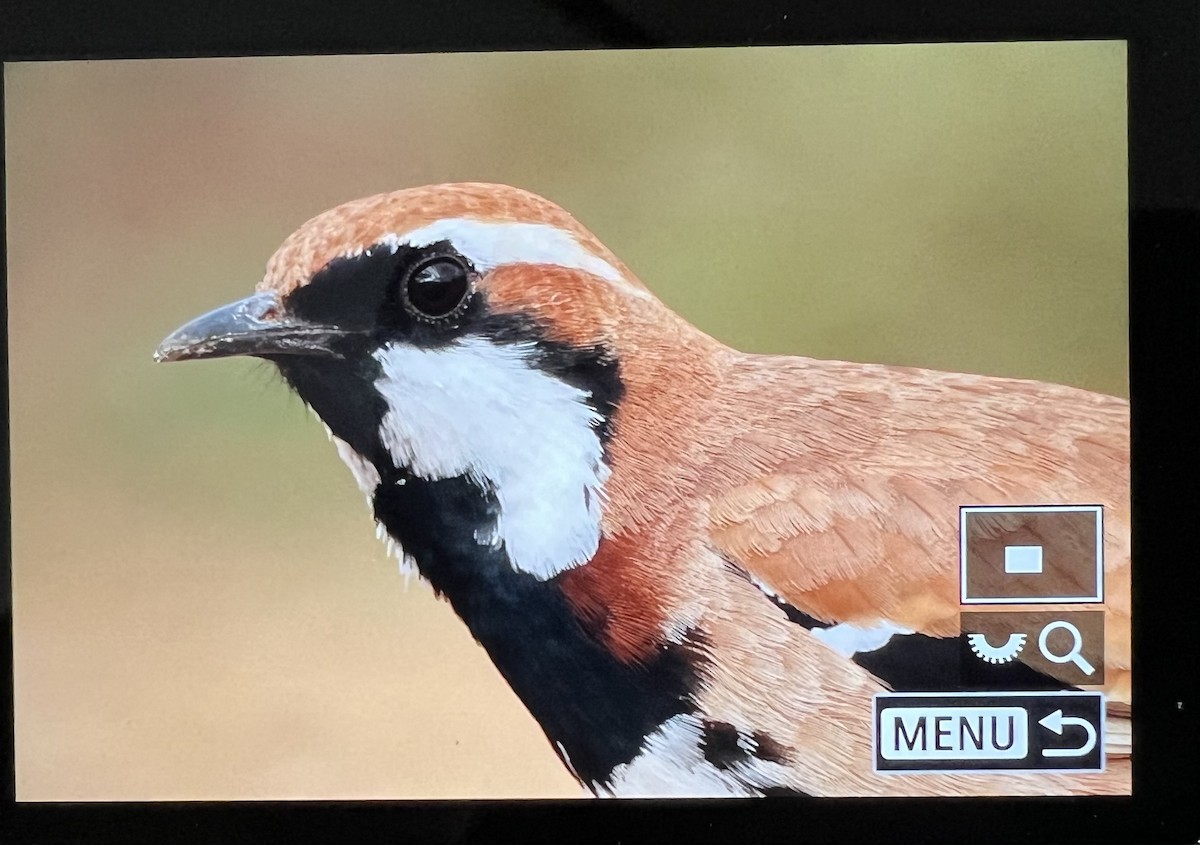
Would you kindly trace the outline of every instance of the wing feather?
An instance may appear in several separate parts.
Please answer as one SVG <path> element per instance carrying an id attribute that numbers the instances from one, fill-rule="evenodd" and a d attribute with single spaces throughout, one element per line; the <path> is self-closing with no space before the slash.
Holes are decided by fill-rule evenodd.
<path id="1" fill-rule="evenodd" d="M 1123 400 L 1062 386 L 1029 381 L 803 359 L 770 359 L 770 367 L 745 355 L 713 401 L 763 410 L 730 429 L 736 433 L 716 445 L 703 488 L 707 495 L 710 533 L 716 548 L 770 590 L 801 611 L 825 622 L 870 625 L 887 622 L 937 637 L 959 634 L 958 613 L 971 609 L 959 603 L 959 507 L 965 505 L 1101 504 L 1105 507 L 1106 689 L 1116 702 L 1129 701 L 1129 507 L 1128 406 Z M 729 412 L 715 406 L 710 418 L 720 420 Z"/>

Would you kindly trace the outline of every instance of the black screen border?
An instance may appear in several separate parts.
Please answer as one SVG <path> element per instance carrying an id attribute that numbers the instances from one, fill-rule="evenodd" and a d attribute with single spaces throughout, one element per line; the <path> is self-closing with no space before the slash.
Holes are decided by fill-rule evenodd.
<path id="1" fill-rule="evenodd" d="M 103 804 L 15 804 L 12 669 L 11 547 L 5 541 L 0 688 L 9 729 L 3 734 L 5 841 L 147 841 L 387 840 L 652 841 L 939 842 L 1194 842 L 1200 840 L 1195 773 L 1200 755 L 1197 545 L 1188 535 L 1200 502 L 1195 436 L 1198 400 L 1200 208 L 1196 160 L 1200 142 L 1200 10 L 1185 0 L 1140 4 L 1116 2 L 961 2 L 762 2 L 700 5 L 686 2 L 490 0 L 403 5 L 362 2 L 223 4 L 40 0 L 9 0 L 0 33 L 0 54 L 5 61 L 259 55 L 826 44 L 1112 39 L 1127 41 L 1129 82 L 1130 376 L 1132 411 L 1133 578 L 1135 739 L 1134 797 L 1051 799 L 764 799 L 755 801 L 195 802 Z M 7 434 L 7 323 L 5 319 L 0 379 L 0 414 Z M 3 538 L 10 537 L 8 450 L 3 450 Z"/>

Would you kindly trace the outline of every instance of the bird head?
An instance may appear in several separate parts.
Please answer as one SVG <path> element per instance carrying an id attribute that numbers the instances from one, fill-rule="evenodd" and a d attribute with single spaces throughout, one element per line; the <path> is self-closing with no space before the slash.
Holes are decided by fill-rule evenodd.
<path id="1" fill-rule="evenodd" d="M 507 186 L 474 183 L 431 186 L 378 195 L 337 206 L 302 225 L 273 255 L 255 294 L 191 321 L 165 339 L 155 355 L 160 362 L 242 355 L 268 359 L 325 425 L 367 496 L 411 477 L 427 481 L 465 478 L 495 499 L 492 524 L 476 527 L 480 542 L 503 543 L 513 567 L 543 579 L 588 561 L 596 551 L 618 407 L 638 376 L 624 364 L 635 354 L 669 366 L 671 357 L 708 340 L 662 305 L 606 247 L 564 210 L 539 196 Z"/>

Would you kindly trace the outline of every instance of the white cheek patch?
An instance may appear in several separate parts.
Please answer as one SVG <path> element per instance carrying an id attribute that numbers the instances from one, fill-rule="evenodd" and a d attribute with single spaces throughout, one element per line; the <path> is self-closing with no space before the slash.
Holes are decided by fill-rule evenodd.
<path id="1" fill-rule="evenodd" d="M 906 635 L 914 632 L 910 629 L 884 622 L 872 627 L 860 627 L 845 622 L 825 629 L 815 628 L 810 631 L 815 637 L 837 652 L 847 657 L 852 657 L 856 654 L 874 651 L 884 647 L 894 635 Z"/>
<path id="2" fill-rule="evenodd" d="M 428 480 L 466 476 L 495 491 L 501 513 L 495 525 L 477 528 L 476 539 L 481 545 L 504 546 L 514 568 L 544 580 L 590 560 L 599 546 L 602 488 L 609 474 L 596 428 L 602 419 L 587 402 L 589 394 L 539 370 L 531 362 L 532 344 L 497 345 L 485 339 L 468 337 L 442 349 L 422 349 L 400 344 L 389 345 L 374 353 L 383 371 L 375 385 L 389 406 L 380 428 L 381 441 L 397 464 Z"/>
<path id="3" fill-rule="evenodd" d="M 482 273 L 507 264 L 546 264 L 585 271 L 608 281 L 630 295 L 645 299 L 651 298 L 648 292 L 626 281 L 621 272 L 578 242 L 570 232 L 548 224 L 509 222 L 491 222 L 462 218 L 441 219 L 404 235 L 388 234 L 379 242 L 394 252 L 403 244 L 415 247 L 427 246 L 440 241 L 448 241 Z"/>

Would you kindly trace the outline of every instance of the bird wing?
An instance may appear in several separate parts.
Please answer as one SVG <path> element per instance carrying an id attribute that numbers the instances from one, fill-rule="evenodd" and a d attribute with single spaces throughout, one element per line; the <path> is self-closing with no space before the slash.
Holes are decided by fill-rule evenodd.
<path id="1" fill-rule="evenodd" d="M 716 450 L 706 479 L 709 527 L 714 546 L 769 593 L 817 621 L 866 628 L 886 625 L 940 639 L 960 635 L 959 612 L 981 608 L 959 604 L 959 507 L 969 505 L 1099 504 L 1104 506 L 1106 613 L 1105 690 L 1116 705 L 1129 703 L 1129 507 L 1128 406 L 1125 401 L 1076 389 L 1028 381 L 802 359 L 745 359 L 734 365 L 711 415 L 712 431 L 734 431 Z M 737 408 L 744 418 L 730 427 L 718 422 Z M 760 409 L 747 418 L 745 408 Z"/>

